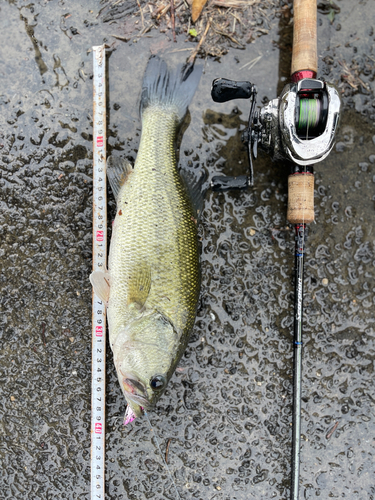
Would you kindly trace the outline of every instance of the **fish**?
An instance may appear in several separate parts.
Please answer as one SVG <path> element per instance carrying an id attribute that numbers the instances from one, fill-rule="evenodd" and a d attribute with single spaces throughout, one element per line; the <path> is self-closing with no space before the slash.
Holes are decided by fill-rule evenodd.
<path id="1" fill-rule="evenodd" d="M 200 274 L 197 223 L 203 204 L 203 193 L 189 175 L 181 176 L 177 165 L 175 147 L 177 132 L 186 114 L 201 77 L 201 68 L 181 65 L 171 72 L 165 61 L 158 56 L 151 56 L 143 78 L 140 106 L 142 130 L 138 153 L 133 167 L 121 157 L 109 156 L 107 164 L 107 176 L 116 200 L 116 215 L 113 223 L 107 271 L 94 271 L 89 277 L 96 294 L 106 303 L 110 345 L 119 382 L 127 403 L 124 424 L 128 423 L 154 407 L 166 388 L 186 347 L 194 324 L 200 291 Z"/>

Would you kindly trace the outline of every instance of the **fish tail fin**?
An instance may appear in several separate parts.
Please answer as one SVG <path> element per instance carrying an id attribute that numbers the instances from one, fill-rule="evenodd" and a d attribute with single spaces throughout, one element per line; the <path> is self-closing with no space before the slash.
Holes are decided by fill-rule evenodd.
<path id="1" fill-rule="evenodd" d="M 169 71 L 166 63 L 158 56 L 151 56 L 147 65 L 143 81 L 140 109 L 142 115 L 146 108 L 153 106 L 159 106 L 166 109 L 173 107 L 178 117 L 179 122 L 183 121 L 184 116 L 198 86 L 202 72 L 202 67 L 195 67 L 190 64 L 180 65 L 173 71 Z"/>

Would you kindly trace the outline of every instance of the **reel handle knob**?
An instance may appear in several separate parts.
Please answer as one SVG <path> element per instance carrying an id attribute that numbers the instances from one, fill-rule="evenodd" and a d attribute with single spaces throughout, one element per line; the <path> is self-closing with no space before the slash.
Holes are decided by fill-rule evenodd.
<path id="1" fill-rule="evenodd" d="M 230 100 L 237 99 L 248 99 L 252 97 L 254 89 L 251 83 L 247 81 L 236 81 L 223 78 L 218 78 L 213 81 L 211 90 L 211 94 L 213 101 L 221 103 L 226 102 Z"/>

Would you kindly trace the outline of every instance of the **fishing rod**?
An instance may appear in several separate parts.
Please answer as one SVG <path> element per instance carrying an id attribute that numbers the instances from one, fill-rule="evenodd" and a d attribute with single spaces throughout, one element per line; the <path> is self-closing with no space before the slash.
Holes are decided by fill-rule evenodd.
<path id="1" fill-rule="evenodd" d="M 211 93 L 214 102 L 224 102 L 234 99 L 245 98 L 250 99 L 250 112 L 248 125 L 243 134 L 242 140 L 247 144 L 249 159 L 249 174 L 236 177 L 222 176 L 214 177 L 211 184 L 214 190 L 242 189 L 253 185 L 253 164 L 252 157 L 256 158 L 258 146 L 272 156 L 273 160 L 284 160 L 289 164 L 287 221 L 295 228 L 295 273 L 294 296 L 294 350 L 293 373 L 292 456 L 290 499 L 299 500 L 299 486 L 301 421 L 302 351 L 303 295 L 303 277 L 307 224 L 314 222 L 314 181 L 313 164 L 321 161 L 327 157 L 334 144 L 334 139 L 338 124 L 341 104 L 338 92 L 333 85 L 317 78 L 317 0 L 293 0 L 294 16 L 293 45 L 291 73 L 291 82 L 286 85 L 278 98 L 272 100 L 260 109 L 256 109 L 256 86 L 247 81 L 236 81 L 220 78 L 213 81 Z"/>

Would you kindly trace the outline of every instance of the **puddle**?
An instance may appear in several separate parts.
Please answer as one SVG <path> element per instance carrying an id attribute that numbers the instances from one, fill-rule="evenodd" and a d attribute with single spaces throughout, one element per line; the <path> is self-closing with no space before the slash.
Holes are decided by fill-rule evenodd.
<path id="1" fill-rule="evenodd" d="M 108 22 L 96 15 L 105 4 L 91 1 L 82 6 L 65 1 L 30 4 L 16 1 L 2 4 L 0 20 L 1 65 L 0 212 L 2 298 L 0 370 L 2 492 L 5 499 L 89 499 L 90 470 L 90 353 L 91 289 L 88 279 L 91 267 L 92 111 L 92 45 L 112 42 L 121 29 L 121 18 Z M 291 444 L 293 233 L 286 223 L 287 169 L 261 153 L 255 164 L 255 186 L 247 192 L 208 193 L 200 227 L 202 242 L 202 295 L 196 323 L 185 355 L 151 418 L 167 460 L 182 499 L 288 498 Z M 316 223 L 311 225 L 306 258 L 301 479 L 301 498 L 334 497 L 366 499 L 373 497 L 374 413 L 373 376 L 375 355 L 374 308 L 375 109 L 374 64 L 375 17 L 369 1 L 362 1 L 353 13 L 351 1 L 340 0 L 332 24 L 325 13 L 318 14 L 320 74 L 338 85 L 345 106 L 335 148 L 327 160 L 316 166 Z M 247 173 L 247 156 L 240 139 L 250 108 L 245 100 L 216 105 L 210 98 L 211 81 L 218 76 L 248 79 L 257 85 L 259 104 L 276 96 L 286 81 L 290 59 L 290 29 L 288 3 L 281 1 L 279 18 L 269 7 L 268 31 L 241 50 L 226 45 L 228 52 L 220 59 L 200 59 L 205 71 L 190 110 L 189 123 L 179 146 L 180 166 L 209 175 Z M 107 495 L 109 499 L 176 498 L 145 419 L 122 427 L 125 406 L 109 354 L 107 373 Z M 108 147 L 135 161 L 140 133 L 138 110 L 141 79 L 151 50 L 160 45 L 172 65 L 182 60 L 196 44 L 180 33 L 176 44 L 154 29 L 135 43 L 116 41 L 108 57 Z M 109 208 L 114 209 L 113 196 L 109 193 Z"/>

